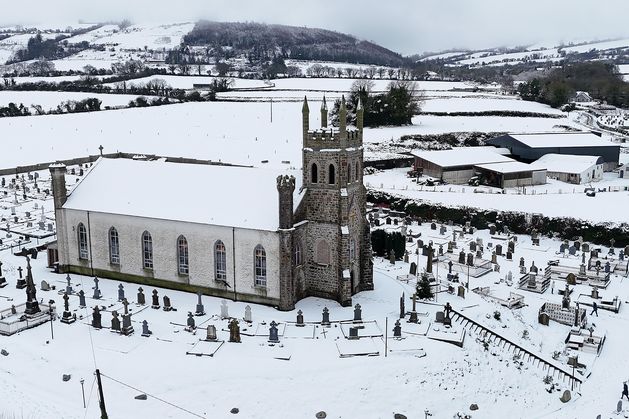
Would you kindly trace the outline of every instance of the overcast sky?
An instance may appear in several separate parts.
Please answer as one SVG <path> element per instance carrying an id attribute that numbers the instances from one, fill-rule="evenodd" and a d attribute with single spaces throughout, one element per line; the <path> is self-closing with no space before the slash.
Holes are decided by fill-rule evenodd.
<path id="1" fill-rule="evenodd" d="M 186 21 L 202 18 L 221 21 L 253 21 L 325 28 L 352 34 L 362 39 L 370 40 L 403 54 L 407 54 L 456 48 L 478 48 L 591 39 L 604 39 L 616 37 L 629 37 L 629 0 L 531 0 L 523 1 L 501 0 L 294 0 L 106 0 L 31 0 L 5 4 L 0 15 L 0 24 L 30 23 L 75 22 L 79 19 L 98 21 L 127 18 L 136 23 Z"/>

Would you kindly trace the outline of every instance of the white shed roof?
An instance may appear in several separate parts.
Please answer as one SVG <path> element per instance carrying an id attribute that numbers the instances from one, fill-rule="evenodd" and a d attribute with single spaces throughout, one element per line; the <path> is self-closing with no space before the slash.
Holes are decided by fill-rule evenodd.
<path id="1" fill-rule="evenodd" d="M 489 163 L 506 162 L 515 161 L 500 154 L 501 149 L 490 147 L 458 147 L 450 150 L 443 150 L 433 151 L 419 150 L 411 152 L 415 156 L 431 162 L 441 167 L 472 166 Z"/>
<path id="2" fill-rule="evenodd" d="M 600 137 L 594 134 L 587 132 L 567 132 L 565 133 L 545 133 L 523 134 L 509 134 L 509 136 L 522 143 L 532 148 L 561 147 L 584 147 L 619 146 L 610 142 L 604 140 Z"/>
<path id="3" fill-rule="evenodd" d="M 535 167 L 531 165 L 516 161 L 509 162 L 493 163 L 478 165 L 475 166 L 486 170 L 490 170 L 499 173 L 516 173 L 525 172 L 545 170 L 545 167 Z"/>
<path id="4" fill-rule="evenodd" d="M 160 161 L 141 161 L 126 159 L 107 159 L 101 158 L 69 196 L 63 208 L 71 209 L 161 219 L 271 231 L 279 229 L 279 202 L 276 178 L 281 174 L 294 175 L 296 180 L 294 199 L 295 210 L 304 194 L 299 192 L 302 181 L 301 171 L 176 163 Z"/>
<path id="5" fill-rule="evenodd" d="M 542 167 L 546 168 L 549 172 L 568 173 L 575 173 L 579 174 L 587 171 L 598 162 L 603 160 L 600 156 L 577 155 L 568 155 L 551 153 L 543 156 L 539 159 L 531 164 L 531 166 Z"/>

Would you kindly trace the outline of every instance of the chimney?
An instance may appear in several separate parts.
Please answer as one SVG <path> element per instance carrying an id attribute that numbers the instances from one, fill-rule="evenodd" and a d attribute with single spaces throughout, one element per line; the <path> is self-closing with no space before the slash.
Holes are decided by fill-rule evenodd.
<path id="1" fill-rule="evenodd" d="M 291 229 L 293 226 L 293 194 L 295 187 L 295 180 L 294 176 L 285 175 L 277 177 L 277 186 L 279 198 L 279 229 Z"/>
<path id="2" fill-rule="evenodd" d="M 49 169 L 51 173 L 52 181 L 52 187 L 53 191 L 54 203 L 55 210 L 60 209 L 67 200 L 67 192 L 65 179 L 66 167 L 63 163 L 57 163 L 49 166 Z"/>

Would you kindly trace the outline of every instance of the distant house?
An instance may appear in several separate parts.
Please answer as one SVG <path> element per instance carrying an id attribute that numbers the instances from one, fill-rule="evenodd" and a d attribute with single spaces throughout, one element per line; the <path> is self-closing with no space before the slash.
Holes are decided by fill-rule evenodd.
<path id="1" fill-rule="evenodd" d="M 415 158 L 414 168 L 425 175 L 440 179 L 445 182 L 456 184 L 465 184 L 475 175 L 475 171 L 474 167 L 483 164 L 505 162 L 514 162 L 514 160 L 504 155 L 509 153 L 508 150 L 491 147 L 459 147 L 449 150 L 430 151 L 422 150 L 413 151 L 412 154 Z"/>
<path id="2" fill-rule="evenodd" d="M 626 164 L 624 164 L 620 166 L 618 170 L 619 176 L 619 178 L 628 179 L 629 179 L 629 166 Z"/>
<path id="3" fill-rule="evenodd" d="M 550 153 L 543 156 L 530 166 L 547 168 L 547 177 L 569 183 L 578 184 L 593 182 L 602 179 L 604 170 L 604 161 L 602 157 L 598 156 L 570 155 L 563 155 Z"/>
<path id="4" fill-rule="evenodd" d="M 598 136 L 589 132 L 557 132 L 555 133 L 515 134 L 509 134 L 488 140 L 487 144 L 508 149 L 513 156 L 521 161 L 530 163 L 539 159 L 547 154 L 597 156 L 603 158 L 603 167 L 606 172 L 617 168 L 619 160 L 620 146 L 604 140 Z"/>
<path id="5" fill-rule="evenodd" d="M 577 91 L 573 97 L 571 98 L 571 102 L 580 103 L 582 103 L 593 102 L 594 100 L 589 94 L 588 92 L 581 91 Z"/>
<path id="6" fill-rule="evenodd" d="M 482 184 L 500 188 L 512 188 L 526 186 L 540 185 L 546 183 L 546 168 L 535 166 L 515 161 L 503 162 L 478 165 L 474 167 L 476 175 L 480 178 Z"/>

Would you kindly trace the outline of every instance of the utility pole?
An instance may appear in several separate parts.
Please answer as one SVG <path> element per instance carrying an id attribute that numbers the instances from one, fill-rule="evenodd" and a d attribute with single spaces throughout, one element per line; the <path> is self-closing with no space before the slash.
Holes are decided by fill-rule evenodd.
<path id="1" fill-rule="evenodd" d="M 385 358 L 387 357 L 388 349 L 388 317 L 385 317 Z"/>
<path id="2" fill-rule="evenodd" d="M 103 391 L 101 380 L 101 377 L 99 369 L 96 369 L 96 373 L 98 389 L 99 393 L 99 404 L 101 412 L 101 419 L 108 419 L 108 416 L 106 410 Z"/>

